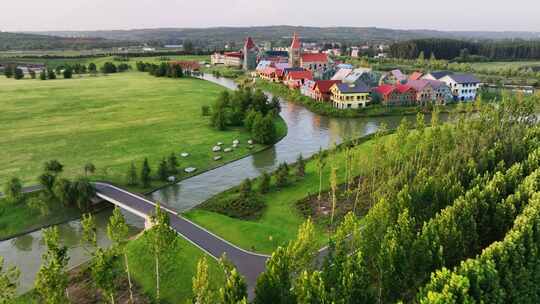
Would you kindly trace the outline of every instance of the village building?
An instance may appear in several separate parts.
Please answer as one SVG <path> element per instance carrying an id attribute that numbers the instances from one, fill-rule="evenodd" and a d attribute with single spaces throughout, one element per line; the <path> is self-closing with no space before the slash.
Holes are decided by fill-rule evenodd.
<path id="1" fill-rule="evenodd" d="M 308 80 L 313 80 L 313 75 L 311 71 L 303 70 L 293 70 L 287 72 L 284 77 L 284 84 L 288 86 L 291 89 L 297 89 L 301 87 Z"/>
<path id="2" fill-rule="evenodd" d="M 434 89 L 431 84 L 428 80 L 410 80 L 407 82 L 407 86 L 408 85 L 415 89 L 416 93 L 416 100 L 415 98 L 416 103 L 421 105 L 425 105 L 429 104 L 433 102 L 435 98 L 435 93 Z"/>
<path id="3" fill-rule="evenodd" d="M 195 61 L 173 61 L 169 64 L 178 66 L 184 71 L 191 72 L 195 72 L 199 71 L 201 67 L 199 62 Z"/>
<path id="4" fill-rule="evenodd" d="M 433 89 L 434 93 L 433 97 L 433 101 L 435 104 L 444 105 L 448 102 L 452 100 L 452 96 L 450 88 L 446 83 L 436 80 L 425 80 L 430 83 Z"/>
<path id="5" fill-rule="evenodd" d="M 411 105 L 415 104 L 416 100 L 417 93 L 415 89 L 411 86 L 402 84 L 394 85 L 385 84 L 377 87 L 373 90 L 374 94 L 377 94 L 380 100 L 381 104 L 389 106 L 402 106 Z"/>
<path id="6" fill-rule="evenodd" d="M 381 78 L 379 82 L 379 85 L 389 84 L 394 85 L 399 84 L 406 81 L 407 80 L 407 76 L 397 69 L 396 69 L 384 74 Z"/>
<path id="7" fill-rule="evenodd" d="M 362 107 L 366 107 L 371 101 L 370 95 L 370 91 L 369 87 L 365 84 L 360 82 L 353 84 L 341 83 L 337 83 L 332 86 L 330 90 L 331 92 L 331 98 L 332 104 L 335 108 L 342 109 L 356 109 Z"/>
<path id="8" fill-rule="evenodd" d="M 328 101 L 330 100 L 332 95 L 331 89 L 335 84 L 339 84 L 342 82 L 335 80 L 317 80 L 312 90 L 312 98 L 318 101 Z"/>
<path id="9" fill-rule="evenodd" d="M 480 82 L 474 75 L 468 74 L 451 74 L 441 78 L 440 81 L 444 82 L 451 89 L 451 93 L 455 101 L 472 101 L 476 99 L 478 89 L 479 89 Z"/>
<path id="10" fill-rule="evenodd" d="M 445 76 L 453 74 L 453 72 L 449 71 L 435 71 L 437 72 L 432 72 L 422 76 L 422 79 L 433 80 L 439 80 Z"/>
<path id="11" fill-rule="evenodd" d="M 235 67 L 239 68 L 243 67 L 243 54 L 240 52 L 226 52 L 222 53 L 214 53 L 211 57 L 211 64 L 214 65 L 222 65 L 230 67 Z"/>
<path id="12" fill-rule="evenodd" d="M 297 34 L 298 33 L 294 33 L 293 38 L 291 45 L 289 49 L 289 65 L 292 67 L 299 67 L 301 66 L 301 62 L 302 46 L 300 40 L 300 39 Z"/>
<path id="13" fill-rule="evenodd" d="M 415 72 L 411 74 L 408 78 L 408 80 L 418 80 L 423 79 L 421 78 L 425 75 L 423 73 L 419 72 Z"/>
<path id="14" fill-rule="evenodd" d="M 353 69 L 351 68 L 340 68 L 334 75 L 330 80 L 341 81 L 342 81 L 353 72 Z"/>
<path id="15" fill-rule="evenodd" d="M 254 70 L 257 66 L 258 55 L 259 51 L 257 47 L 253 41 L 251 37 L 248 37 L 245 42 L 243 49 L 243 70 L 248 71 Z"/>

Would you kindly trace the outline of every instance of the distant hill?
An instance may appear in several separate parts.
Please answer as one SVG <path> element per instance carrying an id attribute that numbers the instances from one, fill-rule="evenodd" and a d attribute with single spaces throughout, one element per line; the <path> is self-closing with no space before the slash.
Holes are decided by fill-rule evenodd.
<path id="1" fill-rule="evenodd" d="M 250 36 L 259 41 L 285 42 L 289 40 L 292 33 L 297 32 L 302 36 L 303 40 L 316 42 L 327 41 L 345 41 L 349 43 L 362 43 L 367 41 L 388 43 L 413 39 L 430 38 L 448 38 L 477 40 L 482 39 L 500 40 L 505 39 L 540 39 L 540 33 L 530 32 L 449 32 L 429 30 L 401 30 L 370 27 L 307 27 L 285 26 L 262 26 L 258 27 L 226 27 L 202 28 L 171 28 L 95 31 L 64 31 L 42 32 L 46 34 L 65 37 L 96 37 L 114 40 L 149 42 L 176 44 L 188 40 L 195 42 L 212 43 L 219 43 L 228 42 L 241 43 L 246 36 Z"/>
<path id="2" fill-rule="evenodd" d="M 131 44 L 125 41 L 111 40 L 99 37 L 82 37 L 73 38 L 49 35 L 47 34 L 18 33 L 0 32 L 0 51 L 17 50 L 57 50 L 66 49 L 75 50 L 99 48 L 105 48 L 122 45 Z"/>

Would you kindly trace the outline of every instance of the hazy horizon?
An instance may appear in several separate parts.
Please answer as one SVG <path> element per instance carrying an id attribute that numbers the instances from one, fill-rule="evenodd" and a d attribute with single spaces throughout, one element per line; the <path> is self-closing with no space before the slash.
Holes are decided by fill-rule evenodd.
<path id="1" fill-rule="evenodd" d="M 388 0 L 383 6 L 376 3 L 359 3 L 353 0 L 343 0 L 331 3 L 319 3 L 315 1 L 299 0 L 292 2 L 285 0 L 277 0 L 270 2 L 260 2 L 244 0 L 214 1 L 161 0 L 159 5 L 150 0 L 38 0 L 16 1 L 10 0 L 2 5 L 5 12 L 0 19 L 0 31 L 70 31 L 119 30 L 157 28 L 194 28 L 262 26 L 285 24 L 320 27 L 339 26 L 388 28 L 397 29 L 422 29 L 448 31 L 517 31 L 540 32 L 540 3 L 536 0 L 516 0 L 511 3 L 496 3 L 486 0 L 471 1 L 463 0 L 455 0 L 444 6 L 431 0 L 418 0 L 413 3 L 395 0 Z"/>

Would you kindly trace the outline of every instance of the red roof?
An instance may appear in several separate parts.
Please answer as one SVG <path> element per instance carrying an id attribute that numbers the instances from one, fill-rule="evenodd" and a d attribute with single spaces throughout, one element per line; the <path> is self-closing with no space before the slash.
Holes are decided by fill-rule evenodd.
<path id="1" fill-rule="evenodd" d="M 416 72 L 412 73 L 409 77 L 410 80 L 419 80 L 423 75 L 423 73 L 419 72 Z"/>
<path id="2" fill-rule="evenodd" d="M 248 49 L 249 50 L 255 48 L 256 46 L 253 41 L 251 37 L 247 37 L 247 39 L 246 39 L 244 47 Z"/>
<path id="3" fill-rule="evenodd" d="M 314 89 L 318 87 L 320 92 L 324 94 L 324 93 L 328 93 L 330 92 L 330 88 L 335 84 L 341 83 L 341 81 L 335 80 L 319 80 L 315 82 L 315 86 Z"/>
<path id="4" fill-rule="evenodd" d="M 406 92 L 410 90 L 414 90 L 414 88 L 409 85 L 408 85 L 399 84 L 395 86 L 396 90 L 400 93 L 401 93 L 401 94 Z"/>
<path id="5" fill-rule="evenodd" d="M 284 75 L 284 70 L 282 69 L 276 69 L 276 76 L 281 77 Z"/>
<path id="6" fill-rule="evenodd" d="M 293 80 L 298 80 L 305 79 L 312 80 L 313 78 L 312 73 L 309 71 L 290 71 L 288 74 L 288 79 Z"/>
<path id="7" fill-rule="evenodd" d="M 243 54 L 240 52 L 227 52 L 223 54 L 226 56 L 229 57 L 243 58 Z"/>
<path id="8" fill-rule="evenodd" d="M 305 53 L 301 55 L 302 62 L 328 62 L 328 55 L 323 53 Z"/>
<path id="9" fill-rule="evenodd" d="M 200 65 L 198 62 L 194 61 L 174 61 L 170 63 L 173 65 L 177 65 L 181 67 L 182 69 L 187 70 L 192 70 L 194 71 L 200 69 Z"/>
<path id="10" fill-rule="evenodd" d="M 300 39 L 297 34 L 298 33 L 294 33 L 293 38 L 293 40 L 291 46 L 292 49 L 299 49 L 301 48 L 301 44 Z"/>
<path id="11" fill-rule="evenodd" d="M 276 73 L 276 69 L 272 67 L 266 67 L 268 68 L 264 68 L 261 72 L 263 74 L 270 76 L 275 73 Z"/>
<path id="12" fill-rule="evenodd" d="M 390 85 L 382 85 L 380 86 L 375 88 L 375 91 L 380 94 L 384 96 L 386 96 L 392 93 L 394 90 L 395 89 L 394 86 Z"/>

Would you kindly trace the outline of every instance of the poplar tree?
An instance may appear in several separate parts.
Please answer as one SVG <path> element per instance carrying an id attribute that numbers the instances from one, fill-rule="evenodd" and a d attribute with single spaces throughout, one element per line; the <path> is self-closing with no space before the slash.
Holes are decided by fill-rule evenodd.
<path id="1" fill-rule="evenodd" d="M 0 255 L 0 303 L 3 304 L 11 303 L 11 301 L 15 298 L 18 285 L 18 281 L 20 276 L 20 272 L 17 267 L 12 267 L 4 269 L 4 258 Z"/>
<path id="2" fill-rule="evenodd" d="M 104 248 L 98 248 L 95 253 L 93 257 L 91 269 L 91 273 L 94 284 L 109 298 L 111 304 L 115 304 L 115 292 L 116 288 L 114 284 L 118 276 L 116 270 L 115 256 L 112 250 L 102 249 Z"/>
<path id="3" fill-rule="evenodd" d="M 305 161 L 303 158 L 302 154 L 299 154 L 296 164 L 297 168 L 297 176 L 302 177 L 306 176 L 305 175 L 305 165 L 306 167 Z"/>
<path id="4" fill-rule="evenodd" d="M 320 202 L 322 198 L 322 186 L 323 170 L 326 165 L 326 161 L 323 154 L 322 148 L 320 148 L 317 157 L 317 165 L 319 176 L 319 184 L 318 197 L 318 201 Z"/>
<path id="5" fill-rule="evenodd" d="M 151 169 L 149 165 L 148 160 L 146 157 L 143 162 L 143 164 L 141 172 L 141 179 L 142 185 L 145 189 L 146 188 L 150 187 L 151 183 Z"/>
<path id="6" fill-rule="evenodd" d="M 261 194 L 265 194 L 269 192 L 271 183 L 271 175 L 266 172 L 264 172 L 261 178 L 261 181 L 259 187 L 259 191 Z"/>
<path id="7" fill-rule="evenodd" d="M 113 245 L 113 249 L 118 251 L 124 258 L 124 265 L 125 271 L 127 275 L 130 297 L 130 302 L 134 303 L 132 287 L 132 283 L 127 252 L 127 245 L 129 233 L 129 228 L 121 211 L 118 207 L 115 207 L 107 225 L 107 234 Z"/>
<path id="8" fill-rule="evenodd" d="M 127 174 L 127 183 L 130 187 L 131 186 L 137 185 L 137 170 L 134 161 L 133 163 L 132 161 Z"/>
<path id="9" fill-rule="evenodd" d="M 152 228 L 149 232 L 148 239 L 150 248 L 154 256 L 156 281 L 156 299 L 158 303 L 160 299 L 160 264 L 166 256 L 168 250 L 174 246 L 176 241 L 176 235 L 169 225 L 169 216 L 167 212 L 162 209 L 159 203 L 157 202 L 154 215 L 151 218 L 152 224 Z"/>
<path id="10" fill-rule="evenodd" d="M 60 245 L 59 240 L 58 227 L 54 227 L 43 230 L 43 237 L 47 249 L 46 250 L 42 257 L 43 262 L 36 276 L 35 286 L 36 290 L 41 297 L 41 302 L 48 304 L 58 304 L 65 303 L 68 301 L 66 293 L 66 289 L 68 285 L 68 277 L 66 269 L 69 259 L 67 252 L 67 247 Z"/>
<path id="11" fill-rule="evenodd" d="M 227 262 L 223 256 L 220 260 L 220 264 L 225 273 L 225 282 L 224 286 L 219 289 L 219 303 L 224 304 L 232 304 L 247 303 L 247 285 L 245 279 L 238 273 L 237 269 L 228 262 Z"/>
<path id="12" fill-rule="evenodd" d="M 195 276 L 192 281 L 192 290 L 193 294 L 192 303 L 195 304 L 214 304 L 214 294 L 211 289 L 210 285 L 208 269 L 208 263 L 206 257 L 204 257 L 198 260 L 197 267 L 197 271 Z"/>

